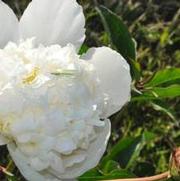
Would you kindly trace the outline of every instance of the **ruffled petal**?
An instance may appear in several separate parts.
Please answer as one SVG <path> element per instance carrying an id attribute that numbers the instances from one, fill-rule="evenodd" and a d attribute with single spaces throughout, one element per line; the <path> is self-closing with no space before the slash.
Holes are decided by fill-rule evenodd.
<path id="1" fill-rule="evenodd" d="M 125 103 L 130 100 L 131 80 L 130 69 L 128 64 L 126 61 L 120 54 L 113 50 L 107 47 L 103 47 L 99 48 L 93 48 L 88 51 L 83 57 L 83 59 L 87 60 L 94 65 L 95 68 L 100 81 L 101 90 L 104 94 L 104 99 L 105 103 L 102 107 L 102 115 L 100 115 L 104 118 L 113 114 L 120 110 Z"/>
<path id="2" fill-rule="evenodd" d="M 36 37 L 37 43 L 46 45 L 59 44 L 62 46 L 66 46 L 69 43 L 73 44 L 77 48 L 79 48 L 83 42 L 85 37 L 85 28 L 84 30 L 85 23 L 85 19 L 82 8 L 75 0 L 33 0 L 29 5 L 25 11 L 20 21 L 20 30 L 21 38 L 25 39 L 27 38 Z"/>
<path id="3" fill-rule="evenodd" d="M 0 39 L 0 48 L 4 48 L 4 47 L 9 41 L 13 41 L 13 42 L 18 40 L 18 20 L 17 18 L 11 9 L 4 3 L 0 0 L 0 34 L 1 32 Z"/>
<path id="4" fill-rule="evenodd" d="M 16 165 L 22 174 L 27 180 L 34 181 L 45 181 L 45 180 L 44 176 L 43 176 L 36 171 L 31 168 L 33 167 L 30 167 L 28 163 L 28 159 L 24 156 L 23 155 L 16 147 L 13 143 L 12 144 L 8 144 L 8 149 L 11 156 Z"/>
<path id="5" fill-rule="evenodd" d="M 99 128 L 97 128 L 97 137 L 94 142 L 92 142 L 87 151 L 85 161 L 84 161 L 80 164 L 75 164 L 74 167 L 67 168 L 65 173 L 60 175 L 59 176 L 59 177 L 64 179 L 69 178 L 75 178 L 83 174 L 87 171 L 97 166 L 104 153 L 106 149 L 107 145 L 111 132 L 111 124 L 109 120 L 107 120 L 109 119 L 105 120 L 105 127 Z"/>

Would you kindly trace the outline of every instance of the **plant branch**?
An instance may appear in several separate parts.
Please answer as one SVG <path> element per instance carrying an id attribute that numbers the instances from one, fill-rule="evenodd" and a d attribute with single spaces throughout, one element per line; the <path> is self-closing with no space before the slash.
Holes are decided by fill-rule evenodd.
<path id="1" fill-rule="evenodd" d="M 1 172 L 9 176 L 15 176 L 13 174 L 8 171 L 7 170 L 7 169 L 1 166 L 0 167 L 0 174 Z"/>
<path id="2" fill-rule="evenodd" d="M 168 171 L 166 172 L 165 172 L 161 174 L 149 177 L 135 178 L 122 179 L 110 180 L 108 181 L 158 181 L 163 180 L 169 178 L 170 178 L 170 172 Z"/>

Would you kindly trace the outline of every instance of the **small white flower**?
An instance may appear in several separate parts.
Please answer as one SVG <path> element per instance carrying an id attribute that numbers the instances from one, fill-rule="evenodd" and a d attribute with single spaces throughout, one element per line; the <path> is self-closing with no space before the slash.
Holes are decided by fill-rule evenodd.
<path id="1" fill-rule="evenodd" d="M 10 153 L 17 166 L 25 178 L 30 181 L 61 180 L 73 180 L 98 164 L 98 163 L 105 151 L 110 134 L 110 122 L 107 118 L 119 110 L 130 98 L 130 90 L 131 78 L 128 64 L 121 55 L 109 48 L 105 47 L 91 49 L 84 55 L 80 57 L 77 52 L 85 38 L 85 19 L 83 14 L 82 7 L 77 4 L 75 0 L 33 0 L 27 8 L 24 14 L 19 22 L 10 8 L 0 1 L 0 57 L 1 63 L 0 70 L 1 74 L 0 81 L 0 145 L 7 144 Z"/>

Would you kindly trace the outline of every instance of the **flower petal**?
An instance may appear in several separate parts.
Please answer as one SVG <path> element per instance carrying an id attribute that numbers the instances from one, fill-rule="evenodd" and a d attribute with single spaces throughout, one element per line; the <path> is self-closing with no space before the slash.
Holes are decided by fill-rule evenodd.
<path id="1" fill-rule="evenodd" d="M 69 156 L 64 156 L 63 160 L 65 167 L 70 167 L 74 165 L 75 164 L 80 163 L 85 160 L 86 156 L 86 153 L 82 151 L 77 151 L 75 152 L 74 153 L 74 154 L 70 156 L 68 155 Z"/>
<path id="2" fill-rule="evenodd" d="M 38 0 L 33 0 L 29 5 L 25 11 L 20 21 L 20 33 L 22 38 L 26 38 L 37 37 L 37 43 L 47 45 L 55 44 L 59 44 L 62 46 L 66 46 L 69 42 L 77 47 L 75 48 L 79 48 L 84 40 L 85 36 L 85 28 L 84 30 L 85 23 L 85 19 L 83 13 L 82 7 L 74 0 L 52 0 Z"/>
<path id="3" fill-rule="evenodd" d="M 60 172 L 64 173 L 65 169 L 63 165 L 63 159 L 62 161 L 61 157 L 57 156 L 55 153 L 51 152 L 48 154 L 48 156 L 50 160 L 50 165 L 52 168 L 54 170 L 58 172 Z"/>
<path id="4" fill-rule="evenodd" d="M 104 118 L 111 115 L 120 110 L 123 105 L 130 99 L 131 81 L 130 69 L 128 64 L 125 60 L 120 54 L 113 50 L 107 47 L 103 47 L 101 48 L 93 48 L 88 51 L 86 55 L 84 55 L 83 59 L 87 60 L 94 65 L 98 75 L 100 81 L 100 85 L 103 92 L 106 96 L 107 102 L 108 103 L 103 106 L 103 112 L 101 116 Z"/>
<path id="5" fill-rule="evenodd" d="M 111 124 L 109 120 L 107 120 L 109 119 L 105 120 L 105 127 L 100 128 L 96 128 L 98 129 L 98 133 L 97 138 L 94 142 L 92 142 L 88 149 L 87 154 L 86 160 L 81 163 L 77 164 L 76 163 L 73 167 L 67 168 L 66 167 L 66 172 L 63 174 L 59 175 L 59 177 L 64 179 L 68 178 L 75 178 L 81 175 L 87 171 L 93 168 L 98 164 L 104 153 L 106 149 L 108 141 L 110 136 L 111 130 Z"/>
<path id="6" fill-rule="evenodd" d="M 30 162 L 31 167 L 38 171 L 40 171 L 44 170 L 48 168 L 49 164 L 48 162 L 41 159 L 37 157 L 33 157 Z"/>
<path id="7" fill-rule="evenodd" d="M 8 144 L 8 149 L 11 156 L 16 165 L 19 169 L 22 174 L 27 180 L 36 181 L 43 181 L 45 180 L 43 176 L 34 170 L 29 166 L 27 160 L 28 162 L 28 158 L 27 158 L 17 149 L 13 143 L 12 144 Z"/>
<path id="8" fill-rule="evenodd" d="M 5 45 L 10 41 L 16 41 L 18 38 L 18 22 L 17 18 L 11 9 L 4 3 L 0 0 L 0 33 L 1 31 L 0 40 L 0 48 L 4 48 Z"/>

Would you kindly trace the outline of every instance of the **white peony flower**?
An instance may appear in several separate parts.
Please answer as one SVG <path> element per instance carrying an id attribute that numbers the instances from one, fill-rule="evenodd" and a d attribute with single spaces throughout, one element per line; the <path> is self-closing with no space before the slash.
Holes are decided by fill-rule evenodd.
<path id="1" fill-rule="evenodd" d="M 67 180 L 73 180 L 98 164 L 98 163 L 105 151 L 110 134 L 110 123 L 108 117 L 118 111 L 130 98 L 130 89 L 131 79 L 129 66 L 122 56 L 113 50 L 107 47 L 95 48 L 90 49 L 85 55 L 79 56 L 77 53 L 85 38 L 85 20 L 81 6 L 77 4 L 75 0 L 33 0 L 29 5 L 19 22 L 10 8 L 0 1 L 0 59 L 1 63 L 0 70 L 1 74 L 0 81 L 0 145 L 7 145 L 13 160 L 25 178 L 30 181 Z"/>

